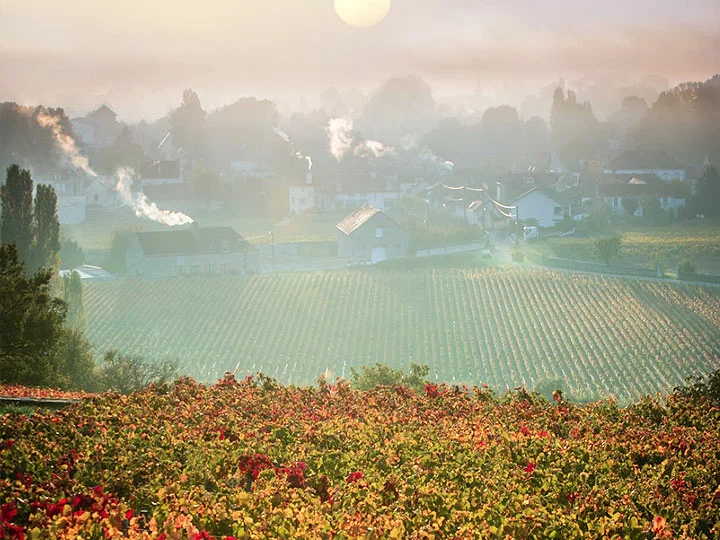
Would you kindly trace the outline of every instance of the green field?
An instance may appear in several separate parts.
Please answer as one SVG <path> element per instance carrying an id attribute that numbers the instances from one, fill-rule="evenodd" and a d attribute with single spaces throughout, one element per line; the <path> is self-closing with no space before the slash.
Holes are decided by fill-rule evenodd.
<path id="1" fill-rule="evenodd" d="M 622 242 L 620 263 L 654 267 L 659 261 L 669 273 L 674 273 L 676 265 L 682 261 L 692 261 L 700 273 L 720 274 L 720 228 L 699 228 L 684 230 L 676 228 L 618 232 Z M 549 256 L 578 260 L 596 260 L 593 254 L 593 238 L 553 238 L 546 241 L 537 242 L 531 245 L 531 249 Z"/>
<path id="2" fill-rule="evenodd" d="M 350 377 L 350 367 L 378 362 L 406 369 L 411 362 L 430 365 L 433 380 L 472 384 L 486 383 L 500 390 L 521 385 L 532 389 L 541 379 L 562 378 L 575 396 L 602 397 L 612 395 L 623 402 L 648 393 L 669 391 L 691 374 L 707 373 L 720 367 L 720 290 L 716 289 L 523 269 L 416 269 L 410 270 L 371 270 L 308 274 L 282 274 L 248 277 L 205 277 L 165 281 L 122 281 L 87 285 L 88 335 L 99 353 L 108 348 L 153 357 L 170 357 L 179 360 L 182 372 L 204 381 L 213 381 L 229 370 L 239 374 L 260 371 L 284 381 L 299 384 L 313 383 L 320 374 Z"/>

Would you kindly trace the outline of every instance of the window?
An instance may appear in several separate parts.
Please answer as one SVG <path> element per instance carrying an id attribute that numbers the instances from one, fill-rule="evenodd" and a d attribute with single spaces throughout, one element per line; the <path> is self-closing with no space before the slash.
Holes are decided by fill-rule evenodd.
<path id="1" fill-rule="evenodd" d="M 386 209 L 392 209 L 394 205 L 394 200 L 390 199 L 385 199 L 384 205 Z"/>
<path id="2" fill-rule="evenodd" d="M 383 228 L 381 227 L 377 227 L 375 231 L 375 237 L 378 238 L 383 238 Z"/>
<path id="3" fill-rule="evenodd" d="M 99 195 L 97 194 L 96 193 L 93 197 L 94 202 L 96 202 L 96 204 L 99 200 Z"/>
<path id="4" fill-rule="evenodd" d="M 183 265 L 178 265 L 176 270 L 178 276 L 182 276 L 184 272 L 183 273 L 184 268 Z"/>
<path id="5" fill-rule="evenodd" d="M 200 272 L 200 265 L 198 264 L 193 264 L 193 273 L 195 274 L 199 274 Z"/>
<path id="6" fill-rule="evenodd" d="M 554 215 L 557 216 L 562 216 L 564 212 L 564 211 L 563 207 L 559 206 L 555 206 L 554 209 Z"/>
<path id="7" fill-rule="evenodd" d="M 213 263 L 209 263 L 208 266 L 208 273 L 214 273 L 214 265 Z"/>

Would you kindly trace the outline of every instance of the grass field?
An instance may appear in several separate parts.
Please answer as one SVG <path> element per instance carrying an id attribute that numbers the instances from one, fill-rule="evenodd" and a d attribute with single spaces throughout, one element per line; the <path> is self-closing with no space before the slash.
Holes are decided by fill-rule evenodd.
<path id="1" fill-rule="evenodd" d="M 635 281 L 523 269 L 442 269 L 418 268 L 411 270 L 386 269 L 309 274 L 280 274 L 250 277 L 211 277 L 158 282 L 133 280 L 87 285 L 88 336 L 100 352 L 112 346 L 123 352 L 178 359 L 182 372 L 204 381 L 213 381 L 229 370 L 239 374 L 260 371 L 285 382 L 310 384 L 321 374 L 350 377 L 350 367 L 379 362 L 406 370 L 411 362 L 430 365 L 432 380 L 471 384 L 486 383 L 497 389 L 519 386 L 532 387 L 545 378 L 562 378 L 574 395 L 597 398 L 613 395 L 623 403 L 649 393 L 669 391 L 691 374 L 708 373 L 720 367 L 720 291 L 711 288 L 681 287 L 659 282 Z"/>
<path id="2" fill-rule="evenodd" d="M 672 230 L 638 231 L 618 233 L 622 241 L 621 262 L 651 267 L 660 262 L 668 272 L 674 273 L 676 264 L 686 259 L 696 264 L 698 271 L 702 273 L 720 274 L 720 229 L 711 230 L 705 229 L 682 231 L 674 229 Z M 555 238 L 544 242 L 538 242 L 531 245 L 531 249 L 550 256 L 579 260 L 595 260 L 592 252 L 593 238 Z"/>

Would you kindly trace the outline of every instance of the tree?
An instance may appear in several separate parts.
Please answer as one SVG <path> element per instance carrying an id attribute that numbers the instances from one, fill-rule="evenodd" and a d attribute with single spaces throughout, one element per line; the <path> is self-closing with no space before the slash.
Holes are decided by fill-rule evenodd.
<path id="1" fill-rule="evenodd" d="M 217 197 L 220 187 L 220 177 L 218 172 L 203 168 L 196 168 L 191 175 L 191 181 L 194 193 L 198 197 L 202 199 L 208 204 Z"/>
<path id="2" fill-rule="evenodd" d="M 621 204 L 623 208 L 626 212 L 628 216 L 634 216 L 639 206 L 639 202 L 637 198 L 624 197 Z"/>
<path id="3" fill-rule="evenodd" d="M 105 364 L 100 374 L 100 383 L 105 390 L 117 391 L 122 394 L 127 394 L 143 388 L 152 383 L 161 385 L 172 381 L 177 377 L 178 369 L 177 363 L 167 360 L 155 363 L 149 362 L 140 356 L 121 354 L 114 350 L 109 350 L 104 357 Z"/>
<path id="4" fill-rule="evenodd" d="M 112 174 L 120 168 L 125 167 L 129 167 L 138 170 L 146 156 L 142 146 L 135 142 L 132 132 L 128 126 L 123 126 L 112 146 L 95 151 L 91 156 L 91 163 L 94 169 L 107 174 Z"/>
<path id="5" fill-rule="evenodd" d="M 63 299 L 68 307 L 67 323 L 71 328 L 75 328 L 81 330 L 85 330 L 87 325 L 87 320 L 84 306 L 83 287 L 80 276 L 77 272 L 73 271 L 63 277 Z"/>
<path id="6" fill-rule="evenodd" d="M 32 250 L 33 251 L 32 264 L 29 269 L 32 273 L 40 268 L 56 268 L 58 264 L 58 256 L 60 249 L 60 227 L 57 212 L 57 197 L 53 187 L 48 185 L 39 184 L 37 188 L 34 211 L 35 225 L 35 239 Z"/>
<path id="7" fill-rule="evenodd" d="M 0 218 L 0 241 L 4 244 L 15 244 L 19 260 L 28 265 L 31 259 L 34 236 L 33 202 L 32 198 L 33 190 L 33 182 L 29 171 L 21 169 L 16 165 L 11 165 L 7 170 L 6 182 L 0 190 L 0 195 L 2 210 Z"/>
<path id="8" fill-rule="evenodd" d="M 613 260 L 619 257 L 622 243 L 619 236 L 606 236 L 595 239 L 593 245 L 593 255 L 607 265 Z"/>
<path id="9" fill-rule="evenodd" d="M 50 296 L 52 271 L 48 269 L 42 269 L 31 276 L 26 275 L 24 266 L 19 258 L 17 248 L 12 244 L 0 245 L 0 380 L 4 383 L 34 385 L 52 385 L 60 382 L 60 368 L 57 350 L 68 308 L 63 300 Z"/>
<path id="10" fill-rule="evenodd" d="M 693 201 L 693 206 L 696 213 L 703 214 L 707 217 L 713 217 L 720 214 L 720 175 L 714 167 L 710 166 L 704 168 L 702 175 L 698 179 L 696 185 L 696 192 Z"/>
<path id="11" fill-rule="evenodd" d="M 669 213 L 661 208 L 659 198 L 652 196 L 642 196 L 640 202 L 640 206 L 643 211 L 643 219 L 648 223 L 656 225 L 665 224 L 669 221 Z"/>
<path id="12" fill-rule="evenodd" d="M 105 258 L 105 268 L 111 272 L 119 274 L 124 274 L 126 270 L 126 253 L 132 236 L 132 232 L 128 230 L 120 230 L 114 232 L 111 239 L 110 249 L 108 251 Z"/>
<path id="13" fill-rule="evenodd" d="M 368 390 L 380 386 L 403 386 L 414 389 L 418 391 L 423 391 L 427 382 L 425 379 L 429 372 L 429 366 L 410 363 L 410 372 L 406 373 L 401 370 L 391 368 L 377 362 L 374 366 L 361 366 L 360 372 L 351 367 L 351 371 L 352 385 L 361 390 Z"/>
<path id="14" fill-rule="evenodd" d="M 74 390 L 99 391 L 94 357 L 92 351 L 92 346 L 81 330 L 74 328 L 66 328 L 63 333 L 58 345 L 58 362 L 60 366 L 64 386 Z"/>
<path id="15" fill-rule="evenodd" d="M 170 123 L 174 146 L 182 149 L 191 162 L 203 156 L 205 148 L 206 134 L 206 113 L 202 108 L 198 95 L 189 88 L 183 91 L 183 101 L 180 107 L 171 113 Z"/>
<path id="16" fill-rule="evenodd" d="M 75 240 L 68 238 L 62 238 L 60 251 L 61 267 L 63 269 L 72 269 L 85 263 L 85 255 L 83 249 Z"/>

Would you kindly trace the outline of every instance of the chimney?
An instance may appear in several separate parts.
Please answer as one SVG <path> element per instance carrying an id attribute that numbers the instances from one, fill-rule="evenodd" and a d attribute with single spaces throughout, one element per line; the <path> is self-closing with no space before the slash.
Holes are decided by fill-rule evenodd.
<path id="1" fill-rule="evenodd" d="M 194 241 L 198 241 L 200 240 L 199 229 L 199 225 L 197 221 L 193 221 L 190 227 L 192 236 Z"/>

